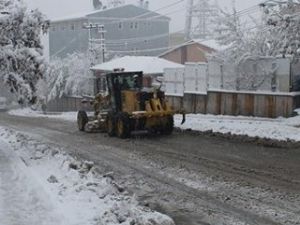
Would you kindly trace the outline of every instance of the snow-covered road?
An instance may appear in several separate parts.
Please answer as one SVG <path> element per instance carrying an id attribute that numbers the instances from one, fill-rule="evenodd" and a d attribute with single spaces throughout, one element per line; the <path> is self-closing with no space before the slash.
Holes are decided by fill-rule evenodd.
<path id="1" fill-rule="evenodd" d="M 169 217 L 160 213 L 150 210 L 150 208 L 140 205 L 136 198 L 124 190 L 124 188 L 119 186 L 113 178 L 97 173 L 94 166 L 94 162 L 81 160 L 66 153 L 64 149 L 37 139 L 31 135 L 24 134 L 17 131 L 0 126 L 0 225 L 113 225 L 117 224 L 128 225 L 134 224 L 143 225 L 174 225 L 173 220 Z"/>
<path id="2" fill-rule="evenodd" d="M 53 206 L 49 200 L 49 197 L 41 185 L 39 185 L 31 171 L 25 164 L 13 151 L 9 146 L 0 140 L 0 225 L 60 225 L 64 224 L 63 217 Z"/>
<path id="3" fill-rule="evenodd" d="M 186 122 L 181 125 L 182 115 L 175 115 L 175 126 L 183 130 L 190 130 L 200 132 L 211 132 L 217 134 L 234 135 L 253 138 L 266 139 L 285 142 L 291 141 L 300 143 L 300 110 L 295 110 L 299 115 L 289 118 L 275 118 L 277 119 L 253 117 L 237 116 L 209 115 L 210 114 L 190 114 L 186 115 Z M 75 124 L 77 117 L 77 112 L 51 113 L 45 115 L 40 112 L 32 110 L 28 108 L 18 109 L 9 111 L 9 114 L 17 116 L 22 116 L 30 118 L 51 118 L 74 122 Z"/>
<path id="4" fill-rule="evenodd" d="M 178 132 L 168 137 L 138 137 L 127 140 L 109 138 L 106 134 L 96 133 L 88 134 L 77 131 L 76 123 L 67 121 L 57 118 L 33 118 L 13 116 L 5 114 L 0 114 L 0 124 L 13 130 L 25 131 L 30 136 L 45 143 L 52 143 L 63 148 L 68 153 L 82 159 L 94 162 L 102 174 L 113 173 L 113 177 L 124 187 L 136 194 L 139 201 L 147 204 L 153 209 L 163 212 L 172 217 L 177 225 L 198 225 L 202 224 L 225 225 L 259 225 L 300 225 L 299 211 L 300 205 L 299 189 L 300 185 L 300 153 L 299 148 L 274 148 L 233 141 L 228 141 L 223 138 Z"/>

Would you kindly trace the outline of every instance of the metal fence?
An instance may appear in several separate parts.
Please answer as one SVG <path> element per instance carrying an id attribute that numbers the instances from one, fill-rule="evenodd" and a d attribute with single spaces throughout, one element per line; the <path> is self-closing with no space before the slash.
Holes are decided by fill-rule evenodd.
<path id="1" fill-rule="evenodd" d="M 170 95 L 183 95 L 184 93 L 193 94 L 205 94 L 208 90 L 251 91 L 284 92 L 296 91 L 300 90 L 300 60 L 292 62 L 287 58 L 262 57 L 260 58 L 248 58 L 237 65 L 233 63 L 221 61 L 216 59 L 212 59 L 207 63 L 187 63 L 184 70 L 180 69 L 165 69 L 164 73 L 165 79 L 166 93 Z"/>
<path id="2" fill-rule="evenodd" d="M 281 58 L 265 57 L 263 58 L 249 58 L 237 65 L 233 63 L 219 61 L 215 59 L 213 59 L 208 62 L 209 85 L 209 90 L 233 90 L 256 91 L 285 92 L 290 92 L 291 80 L 290 78 L 291 74 L 291 64 L 290 60 L 286 58 Z"/>
<path id="3" fill-rule="evenodd" d="M 300 107 L 300 95 L 289 91 L 298 91 L 300 88 L 300 60 L 293 62 L 286 58 L 260 58 L 245 60 L 238 68 L 232 64 L 226 64 L 217 60 L 211 60 L 207 63 L 197 64 L 186 64 L 184 70 L 168 69 L 165 70 L 165 80 L 166 94 L 170 102 L 174 108 L 179 109 L 183 108 L 189 113 L 205 113 L 229 115 L 238 115 L 268 117 L 272 118 L 281 116 L 288 117 L 292 115 L 295 108 Z"/>
<path id="4" fill-rule="evenodd" d="M 81 97 L 76 97 L 64 96 L 60 98 L 57 98 L 48 102 L 47 107 L 47 111 L 52 112 L 68 112 L 77 111 L 83 108 L 81 102 L 83 98 Z M 90 106 L 86 109 L 91 110 L 92 110 L 92 107 Z"/>

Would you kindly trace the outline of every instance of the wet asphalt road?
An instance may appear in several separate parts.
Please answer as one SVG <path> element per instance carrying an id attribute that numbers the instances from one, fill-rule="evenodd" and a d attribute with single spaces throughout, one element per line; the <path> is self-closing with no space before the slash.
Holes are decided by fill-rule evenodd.
<path id="1" fill-rule="evenodd" d="M 239 224 L 280 224 L 293 225 L 300 224 L 300 149 L 274 148 L 259 146 L 253 144 L 230 141 L 222 138 L 176 133 L 170 136 L 157 136 L 137 137 L 127 140 L 122 140 L 115 138 L 110 138 L 101 133 L 91 134 L 82 133 L 78 131 L 75 123 L 51 119 L 14 117 L 0 112 L 0 126 L 6 126 L 14 129 L 32 134 L 38 139 L 58 145 L 70 153 L 95 162 L 101 173 L 113 172 L 118 183 L 136 194 L 141 202 L 172 217 L 178 225 L 210 224 L 215 225 L 224 224 L 228 225 Z"/>

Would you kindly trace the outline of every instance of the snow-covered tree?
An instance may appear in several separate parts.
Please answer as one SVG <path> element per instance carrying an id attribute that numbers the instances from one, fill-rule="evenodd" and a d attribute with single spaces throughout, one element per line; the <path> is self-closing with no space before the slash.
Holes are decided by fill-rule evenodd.
<path id="1" fill-rule="evenodd" d="M 226 49 L 227 57 L 229 57 L 233 60 L 237 60 L 240 56 L 244 54 L 246 45 L 245 41 L 246 41 L 245 35 L 242 29 L 242 23 L 240 18 L 237 14 L 237 11 L 235 7 L 235 3 L 233 2 L 232 12 L 225 11 L 221 9 L 218 18 L 216 19 L 216 23 L 217 25 L 215 31 L 215 36 L 218 43 L 223 46 L 228 46 L 227 51 Z"/>
<path id="2" fill-rule="evenodd" d="M 93 78 L 92 74 L 90 70 L 91 62 L 89 58 L 86 54 L 78 53 L 73 54 L 69 55 L 65 58 L 61 59 L 62 58 L 53 59 L 50 64 L 49 70 L 46 81 L 48 85 L 49 91 L 48 99 L 54 99 L 58 97 L 62 97 L 63 95 L 72 96 L 93 95 Z"/>
<path id="3" fill-rule="evenodd" d="M 23 1 L 21 0 L 1 0 L 0 3 L 0 76 L 0 82 L 5 83 L 9 88 L 12 93 L 16 94 L 20 103 L 26 103 L 24 102 L 34 103 L 36 100 L 36 85 L 38 80 L 42 78 L 46 70 L 46 66 L 43 55 L 43 48 L 41 42 L 41 36 L 42 32 L 46 32 L 48 28 L 48 23 L 43 15 L 38 10 L 28 11 Z"/>
<path id="4" fill-rule="evenodd" d="M 266 82 L 270 84 L 269 88 L 271 89 L 277 67 L 270 67 L 272 64 L 269 57 L 276 56 L 275 46 L 272 45 L 272 39 L 278 38 L 278 35 L 273 34 L 270 30 L 267 29 L 267 16 L 262 17 L 260 21 L 251 18 L 255 26 L 248 28 L 245 22 L 243 22 L 234 5 L 234 0 L 233 5 L 232 12 L 227 12 L 220 9 L 221 13 L 217 21 L 216 38 L 220 45 L 227 46 L 226 50 L 218 53 L 217 57 L 222 60 L 224 65 L 235 68 L 229 72 L 235 74 L 235 78 L 227 81 L 231 83 L 225 86 L 235 86 L 235 89 L 242 90 L 259 90 Z"/>
<path id="5" fill-rule="evenodd" d="M 273 53 L 274 54 L 286 56 L 289 55 L 293 57 L 299 57 L 300 55 L 300 1 L 298 0 L 288 0 L 286 1 L 268 1 L 261 4 L 264 9 L 267 25 L 266 33 L 270 33 L 268 42 Z"/>

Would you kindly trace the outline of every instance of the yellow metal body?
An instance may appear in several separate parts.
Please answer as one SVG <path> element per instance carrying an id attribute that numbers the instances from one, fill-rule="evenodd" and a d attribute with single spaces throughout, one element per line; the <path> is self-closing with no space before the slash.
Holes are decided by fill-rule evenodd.
<path id="1" fill-rule="evenodd" d="M 127 91 L 122 91 L 122 106 L 123 112 L 125 112 L 130 113 L 135 111 L 139 111 L 138 101 L 137 100 L 137 96 L 136 98 L 137 93 L 136 91 L 132 91 L 126 90 Z"/>
<path id="2" fill-rule="evenodd" d="M 113 73 L 106 76 L 105 82 L 100 80 L 106 84 L 106 88 L 104 92 L 99 92 L 91 102 L 95 111 L 95 115 L 88 118 L 85 111 L 79 111 L 78 118 L 79 129 L 84 132 L 85 126 L 91 130 L 102 130 L 108 133 L 109 136 L 117 136 L 121 138 L 126 138 L 130 136 L 131 132 L 136 131 L 148 131 L 168 135 L 172 133 L 174 126 L 174 114 L 179 112 L 173 110 L 165 98 L 164 93 L 153 88 L 153 90 L 142 87 L 142 72 L 129 73 L 123 72 L 121 73 Z M 183 123 L 185 120 L 185 116 L 182 111 L 183 117 Z"/>
<path id="3" fill-rule="evenodd" d="M 171 108 L 171 107 L 165 99 L 153 98 L 145 102 L 145 109 L 140 109 L 140 103 L 137 98 L 138 92 L 136 91 L 131 91 L 125 90 L 127 91 L 122 91 L 122 111 L 128 113 L 131 119 L 135 119 L 137 120 L 141 119 L 145 119 L 145 128 L 164 127 L 168 122 L 170 117 L 176 113 Z"/>

